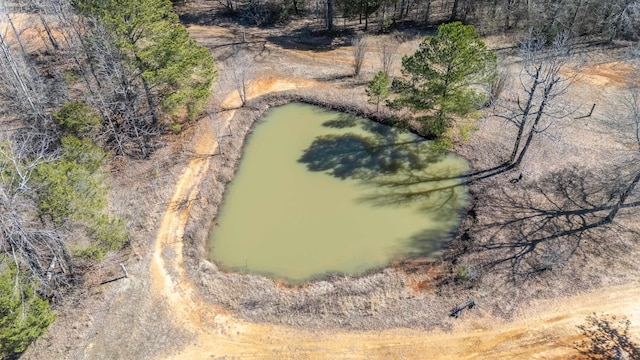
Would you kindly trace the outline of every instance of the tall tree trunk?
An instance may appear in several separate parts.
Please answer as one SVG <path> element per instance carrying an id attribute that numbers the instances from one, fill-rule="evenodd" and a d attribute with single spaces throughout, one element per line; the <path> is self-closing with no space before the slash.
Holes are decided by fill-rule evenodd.
<path id="1" fill-rule="evenodd" d="M 2 51 L 5 59 L 15 79 L 16 85 L 17 83 L 16 90 L 22 90 L 22 94 L 27 101 L 29 106 L 36 116 L 41 114 L 33 101 L 29 90 L 23 79 L 23 78 L 10 52 L 8 44 L 4 40 L 1 34 L 0 36 L 0 48 Z"/>
<path id="2" fill-rule="evenodd" d="M 577 21 L 577 16 L 583 3 L 583 0 L 579 0 L 576 5 L 574 12 L 573 12 L 571 20 L 569 22 L 569 28 L 572 33 L 575 25 L 576 19 Z"/>
<path id="3" fill-rule="evenodd" d="M 59 46 L 57 42 L 53 36 L 50 28 L 47 22 L 42 13 L 38 12 L 39 17 L 42 24 L 44 28 L 50 42 L 55 50 L 59 50 Z"/>
<path id="4" fill-rule="evenodd" d="M 520 146 L 520 143 L 527 123 L 527 119 L 531 110 L 533 102 L 537 88 L 540 83 L 539 79 L 542 65 L 538 65 L 534 78 L 534 82 L 528 92 L 528 96 L 527 101 L 524 108 L 522 108 L 521 121 L 519 125 L 518 133 L 516 137 L 514 145 L 509 161 L 509 163 L 513 163 L 515 159 Z"/>
<path id="5" fill-rule="evenodd" d="M 551 95 L 553 88 L 557 81 L 551 81 L 544 89 L 543 99 L 536 113 L 536 117 L 530 130 L 528 134 L 527 139 L 517 159 L 513 165 L 514 168 L 517 168 L 521 163 L 530 145 L 534 135 L 538 131 L 537 127 L 543 115 L 550 95 Z"/>
<path id="6" fill-rule="evenodd" d="M 425 24 L 429 25 L 430 12 L 431 8 L 431 0 L 426 0 L 426 6 L 424 20 Z"/>
<path id="7" fill-rule="evenodd" d="M 365 26 L 364 30 L 366 31 L 368 30 L 368 26 L 369 8 L 369 0 L 365 0 L 365 7 L 364 11 L 365 17 Z"/>
<path id="8" fill-rule="evenodd" d="M 6 15 L 12 30 L 17 41 L 20 47 L 23 57 L 28 58 L 29 56 L 25 49 L 24 44 L 21 39 L 20 35 L 15 27 L 14 23 L 9 13 L 6 14 Z"/>
<path id="9" fill-rule="evenodd" d="M 334 0 L 327 0 L 327 9 L 326 18 L 327 30 L 331 32 L 334 30 L 334 24 L 333 20 L 334 16 Z"/>
<path id="10" fill-rule="evenodd" d="M 152 119 L 152 124 L 154 127 L 158 125 L 159 121 L 159 117 L 158 115 L 156 103 L 154 97 L 152 93 L 149 85 L 147 81 L 141 75 L 142 82 L 147 100 Z"/>
<path id="11" fill-rule="evenodd" d="M 451 21 L 455 21 L 457 18 L 458 9 L 459 5 L 459 0 L 454 0 L 451 15 L 449 20 Z"/>

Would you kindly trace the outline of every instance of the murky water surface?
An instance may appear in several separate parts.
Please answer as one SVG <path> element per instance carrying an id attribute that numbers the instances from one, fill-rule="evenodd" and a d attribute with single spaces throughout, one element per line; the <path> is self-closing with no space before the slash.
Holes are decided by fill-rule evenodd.
<path id="1" fill-rule="evenodd" d="M 458 212 L 465 205 L 467 188 L 456 185 L 458 180 L 452 178 L 466 170 L 468 165 L 460 157 L 435 155 L 430 149 L 430 144 L 411 134 L 364 119 L 308 105 L 295 103 L 272 109 L 250 136 L 238 172 L 228 189 L 218 218 L 212 228 L 210 258 L 229 270 L 257 272 L 294 283 L 330 272 L 356 273 L 388 264 L 392 259 L 409 256 L 437 256 L 447 238 L 458 223 Z"/>

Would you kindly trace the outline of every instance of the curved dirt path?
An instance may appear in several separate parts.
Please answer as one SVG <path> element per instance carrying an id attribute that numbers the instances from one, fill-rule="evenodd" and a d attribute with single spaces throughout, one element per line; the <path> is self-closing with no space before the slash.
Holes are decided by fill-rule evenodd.
<path id="1" fill-rule="evenodd" d="M 175 189 L 161 223 L 156 239 L 152 261 L 150 267 L 152 288 L 153 294 L 158 294 L 165 297 L 175 318 L 189 330 L 198 330 L 202 328 L 201 321 L 215 315 L 215 311 L 198 298 L 188 279 L 183 266 L 183 237 L 192 201 L 198 197 L 199 188 L 205 174 L 209 169 L 211 157 L 206 155 L 215 153 L 218 144 L 213 133 L 210 128 L 198 133 L 194 150 L 195 155 L 186 165 L 179 177 Z M 247 98 L 250 99 L 263 94 L 313 86 L 317 82 L 297 79 L 286 79 L 262 78 L 254 81 L 247 87 Z M 220 106 L 224 109 L 234 109 L 242 105 L 238 90 L 227 96 Z M 162 255 L 165 250 L 175 254 L 169 263 Z M 235 110 L 228 110 L 224 121 L 228 122 L 235 115 Z"/>
<path id="2" fill-rule="evenodd" d="M 632 323 L 631 334 L 640 335 L 640 287 L 636 284 L 614 287 L 575 297 L 535 302 L 510 323 L 503 323 L 482 312 L 482 308 L 473 313 L 465 314 L 452 332 L 399 329 L 373 332 L 320 331 L 303 330 L 273 325 L 248 323 L 227 314 L 202 300 L 188 278 L 183 267 L 183 234 L 190 208 L 190 200 L 197 198 L 200 184 L 210 165 L 209 156 L 195 156 L 185 167 L 179 179 L 158 233 L 150 272 L 154 295 L 165 298 L 175 324 L 194 334 L 193 343 L 166 357 L 179 359 L 218 358 L 260 359 L 265 358 L 294 359 L 378 358 L 393 359 L 416 358 L 443 359 L 447 358 L 466 359 L 488 358 L 533 359 L 565 358 L 575 353 L 571 345 L 580 339 L 576 326 L 585 322 L 585 317 L 595 312 L 626 315 Z M 252 82 L 247 95 L 253 97 L 272 92 L 317 86 L 316 82 L 306 80 L 264 78 Z M 202 155 L 214 153 L 217 146 L 212 131 L 202 131 L 196 140 L 195 152 Z M 223 103 L 223 107 L 232 108 L 240 105 L 237 92 L 229 95 Z M 161 254 L 168 250 L 175 254 L 169 263 Z M 235 114 L 232 109 L 227 115 L 227 121 Z"/>

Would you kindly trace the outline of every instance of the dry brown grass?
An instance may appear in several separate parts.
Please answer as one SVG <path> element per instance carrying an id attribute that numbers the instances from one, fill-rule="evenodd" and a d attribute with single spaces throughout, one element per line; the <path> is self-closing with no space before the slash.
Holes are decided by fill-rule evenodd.
<path id="1" fill-rule="evenodd" d="M 604 249 L 606 256 L 594 250 L 601 245 L 584 244 L 581 253 L 552 271 L 530 279 L 525 286 L 514 286 L 508 266 L 486 267 L 490 263 L 507 255 L 507 251 L 480 251 L 481 246 L 488 241 L 507 240 L 482 228 L 498 219 L 500 202 L 513 198 L 537 197 L 535 188 L 529 185 L 577 164 L 584 164 L 585 158 L 591 159 L 593 166 L 612 161 L 608 153 L 617 147 L 616 141 L 581 141 L 576 144 L 572 140 L 593 137 L 579 122 L 569 122 L 549 129 L 552 136 L 539 138 L 522 166 L 527 177 L 516 187 L 508 183 L 513 174 L 505 174 L 473 185 L 471 190 L 475 197 L 475 219 L 460 229 L 471 235 L 471 239 L 456 238 L 445 261 L 420 267 L 410 275 L 408 267 L 398 266 L 356 278 L 339 276 L 312 283 L 295 291 L 281 286 L 271 280 L 255 275 L 230 274 L 222 272 L 204 260 L 204 253 L 190 260 L 192 276 L 201 286 L 205 297 L 248 320 L 314 328 L 347 327 L 366 329 L 404 326 L 429 328 L 450 326 L 448 318 L 441 316 L 462 299 L 474 298 L 500 317 L 510 318 L 524 304 L 532 299 L 579 293 L 605 284 L 617 284 L 632 280 L 638 274 L 628 272 L 636 261 L 630 256 L 623 275 L 616 275 L 620 269 L 598 270 L 608 265 L 607 256 L 620 255 L 620 249 L 632 247 L 629 235 L 617 234 L 615 244 Z M 224 158 L 214 159 L 212 179 L 203 190 L 208 201 L 195 211 L 187 231 L 193 247 L 204 249 L 202 243 L 207 241 L 207 224 L 214 219 L 227 182 L 231 181 L 241 154 L 245 134 L 269 107 L 293 100 L 304 101 L 371 116 L 373 110 L 366 106 L 362 82 L 357 79 L 340 76 L 349 69 L 341 63 L 331 69 L 295 54 L 287 64 L 287 74 L 321 73 L 327 85 L 293 93 L 282 93 L 253 101 L 248 108 L 240 110 L 231 122 L 234 136 L 223 140 Z M 507 156 L 505 144 L 509 144 L 514 130 L 497 118 L 486 117 L 477 122 L 479 129 L 470 142 L 458 145 L 456 151 L 469 159 L 475 169 L 486 168 L 500 163 Z M 455 278 L 459 266 L 474 270 L 473 279 L 463 281 Z M 273 50 L 273 58 L 282 59 L 289 50 Z M 578 83 L 576 87 L 588 90 L 590 83 Z M 473 249 L 461 254 L 457 250 L 465 246 Z M 270 60 L 265 57 L 263 66 L 270 68 Z M 439 276 L 427 275 L 436 268 Z M 589 122 L 600 120 L 597 113 Z M 544 199 L 538 196 L 537 201 L 544 206 Z M 325 59 L 331 55 L 321 53 L 320 58 Z M 470 247 L 463 242 L 473 242 Z M 550 163 L 549 158 L 558 159 Z M 501 213 L 506 219 L 509 214 Z"/>
<path id="2" fill-rule="evenodd" d="M 509 199 L 529 198 L 544 204 L 544 199 L 534 193 L 536 185 L 553 173 L 560 173 L 576 165 L 601 169 L 620 157 L 620 140 L 607 124 L 608 116 L 618 107 L 622 91 L 617 82 L 622 76 L 618 66 L 604 66 L 588 73 L 611 81 L 594 83 L 582 79 L 571 92 L 573 105 L 599 103 L 594 116 L 583 121 L 572 121 L 550 129 L 551 137 L 539 137 L 523 165 L 524 178 L 516 187 L 508 183 L 513 174 L 504 174 L 473 185 L 470 190 L 474 200 L 473 213 L 466 217 L 444 260 L 402 263 L 357 277 L 333 276 L 293 289 L 263 277 L 222 272 L 205 258 L 209 224 L 215 219 L 227 183 L 231 181 L 241 156 L 245 135 L 270 106 L 301 100 L 362 114 L 372 114 L 374 109 L 365 103 L 364 84 L 379 68 L 379 57 L 373 50 L 367 56 L 360 79 L 351 78 L 350 49 L 342 48 L 317 52 L 281 47 L 266 40 L 269 35 L 279 35 L 281 30 L 249 29 L 247 47 L 254 54 L 258 78 L 296 78 L 318 81 L 321 86 L 254 99 L 236 113 L 231 123 L 232 136 L 221 138 L 221 154 L 212 157 L 210 171 L 201 185 L 199 198 L 194 203 L 184 237 L 186 268 L 204 298 L 248 321 L 283 324 L 303 328 L 377 329 L 407 327 L 451 329 L 456 323 L 446 316 L 453 306 L 470 298 L 476 299 L 487 316 L 509 319 L 521 312 L 523 307 L 536 299 L 572 295 L 596 288 L 635 281 L 640 274 L 640 259 L 634 235 L 626 228 L 638 229 L 631 212 L 620 217 L 619 225 L 604 234 L 607 244 L 586 243 L 581 252 L 559 267 L 514 286 L 508 266 L 486 267 L 503 253 L 479 251 L 490 240 L 509 240 L 486 229 L 486 225 L 507 214 L 503 211 Z M 95 358 L 150 358 L 191 341 L 193 337 L 173 326 L 163 301 L 151 294 L 148 271 L 155 235 L 182 165 L 194 154 L 190 140 L 198 129 L 194 127 L 166 140 L 170 143 L 147 161 L 120 161 L 114 168 L 112 202 L 129 224 L 134 256 L 126 262 L 132 277 L 109 285 L 98 293 L 79 295 L 83 302 L 66 304 L 60 318 L 37 344 L 25 358 Z M 485 117 L 477 122 L 478 130 L 469 142 L 458 145 L 455 150 L 470 161 L 475 170 L 497 165 L 506 155 L 505 144 L 509 144 L 514 130 L 497 118 Z M 231 64 L 225 63 L 242 29 L 191 26 L 192 34 L 213 49 L 222 75 Z M 216 86 L 211 106 L 220 106 L 234 87 L 223 81 Z M 460 265 L 480 271 L 474 281 L 460 281 L 455 274 Z M 413 52 L 419 40 L 415 39 L 400 45 L 400 54 Z M 622 60 L 595 49 L 592 57 L 612 62 Z"/>

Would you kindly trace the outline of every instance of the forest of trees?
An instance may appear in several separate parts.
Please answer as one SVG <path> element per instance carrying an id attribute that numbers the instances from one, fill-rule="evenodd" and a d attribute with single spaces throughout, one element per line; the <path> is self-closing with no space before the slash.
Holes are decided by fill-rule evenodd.
<path id="1" fill-rule="evenodd" d="M 76 265 L 81 261 L 100 261 L 108 252 L 121 250 L 129 239 L 125 221 L 109 211 L 105 164 L 111 156 L 146 159 L 163 144 L 161 136 L 196 118 L 203 111 L 217 74 L 209 49 L 194 42 L 173 11 L 174 4 L 189 2 L 164 0 L 17 0 L 0 3 L 0 22 L 5 26 L 0 35 L 0 117 L 3 129 L 0 137 L 0 358 L 22 352 L 31 341 L 41 335 L 54 318 L 49 306 L 78 284 Z M 385 32 L 410 26 L 440 26 L 435 34 L 424 39 L 416 53 L 402 58 L 402 77 L 390 79 L 393 44 L 385 44 L 382 50 L 383 67 L 365 90 L 377 113 L 386 106 L 420 115 L 415 118 L 423 133 L 436 136 L 450 146 L 454 118 L 465 117 L 489 101 L 516 130 L 510 158 L 490 171 L 467 174 L 467 183 L 520 166 L 534 137 L 542 132 L 542 124 L 553 119 L 549 109 L 566 91 L 568 83 L 559 75 L 568 53 L 568 38 L 584 38 L 590 41 L 638 40 L 640 25 L 640 3 L 632 0 L 558 0 L 209 0 L 223 10 L 220 16 L 229 16 L 247 24 L 265 26 L 300 19 L 313 19 L 329 33 L 355 29 L 374 32 Z M 486 47 L 479 35 L 509 31 L 530 34 L 521 44 L 522 67 L 517 104 L 484 97 L 478 86 L 492 86 L 496 80 L 496 55 Z M 585 210 L 581 215 L 606 211 L 606 216 L 584 223 L 581 229 L 545 235 L 514 250 L 518 254 L 533 254 L 537 245 L 612 222 L 640 181 L 640 173 L 630 164 L 626 180 L 606 205 Z M 46 48 L 31 52 L 12 16 L 19 13 L 32 15 L 46 35 Z M 238 55 L 241 71 L 233 74 L 243 105 L 247 102 L 245 89 L 250 61 Z M 629 105 L 635 135 L 640 134 L 640 109 L 636 90 Z M 560 212 L 551 225 L 561 229 L 560 221 L 576 214 Z M 364 39 L 357 40 L 354 48 L 364 47 Z M 634 137 L 640 150 L 640 137 Z"/>
<path id="2" fill-rule="evenodd" d="M 563 0 L 559 1 L 537 0 L 282 0 L 208 0 L 222 4 L 227 12 L 250 24 L 257 25 L 266 25 L 287 21 L 296 17 L 308 17 L 323 22 L 330 31 L 352 27 L 355 20 L 365 30 L 389 31 L 395 24 L 405 22 L 418 25 L 436 25 L 446 22 L 458 21 L 475 25 L 480 33 L 485 34 L 532 28 L 547 35 L 550 39 L 566 30 L 575 36 L 593 36 L 599 40 L 628 39 L 637 39 L 640 14 L 640 6 L 637 1 L 627 0 L 600 1 L 596 0 Z"/>
<path id="3" fill-rule="evenodd" d="M 3 2 L 0 9 L 3 31 L 0 35 L 0 116 L 3 130 L 0 142 L 0 305 L 0 358 L 23 351 L 30 342 L 41 334 L 54 318 L 49 309 L 49 301 L 58 301 L 77 285 L 77 262 L 99 262 L 108 252 L 120 250 L 129 239 L 125 221 L 108 211 L 105 162 L 109 156 L 147 157 L 161 145 L 159 137 L 183 122 L 195 119 L 208 99 L 216 71 L 208 49 L 195 43 L 178 20 L 169 0 L 57 1 L 24 0 Z M 33 14 L 47 35 L 45 49 L 29 50 L 30 46 L 13 18 L 14 14 Z"/>

